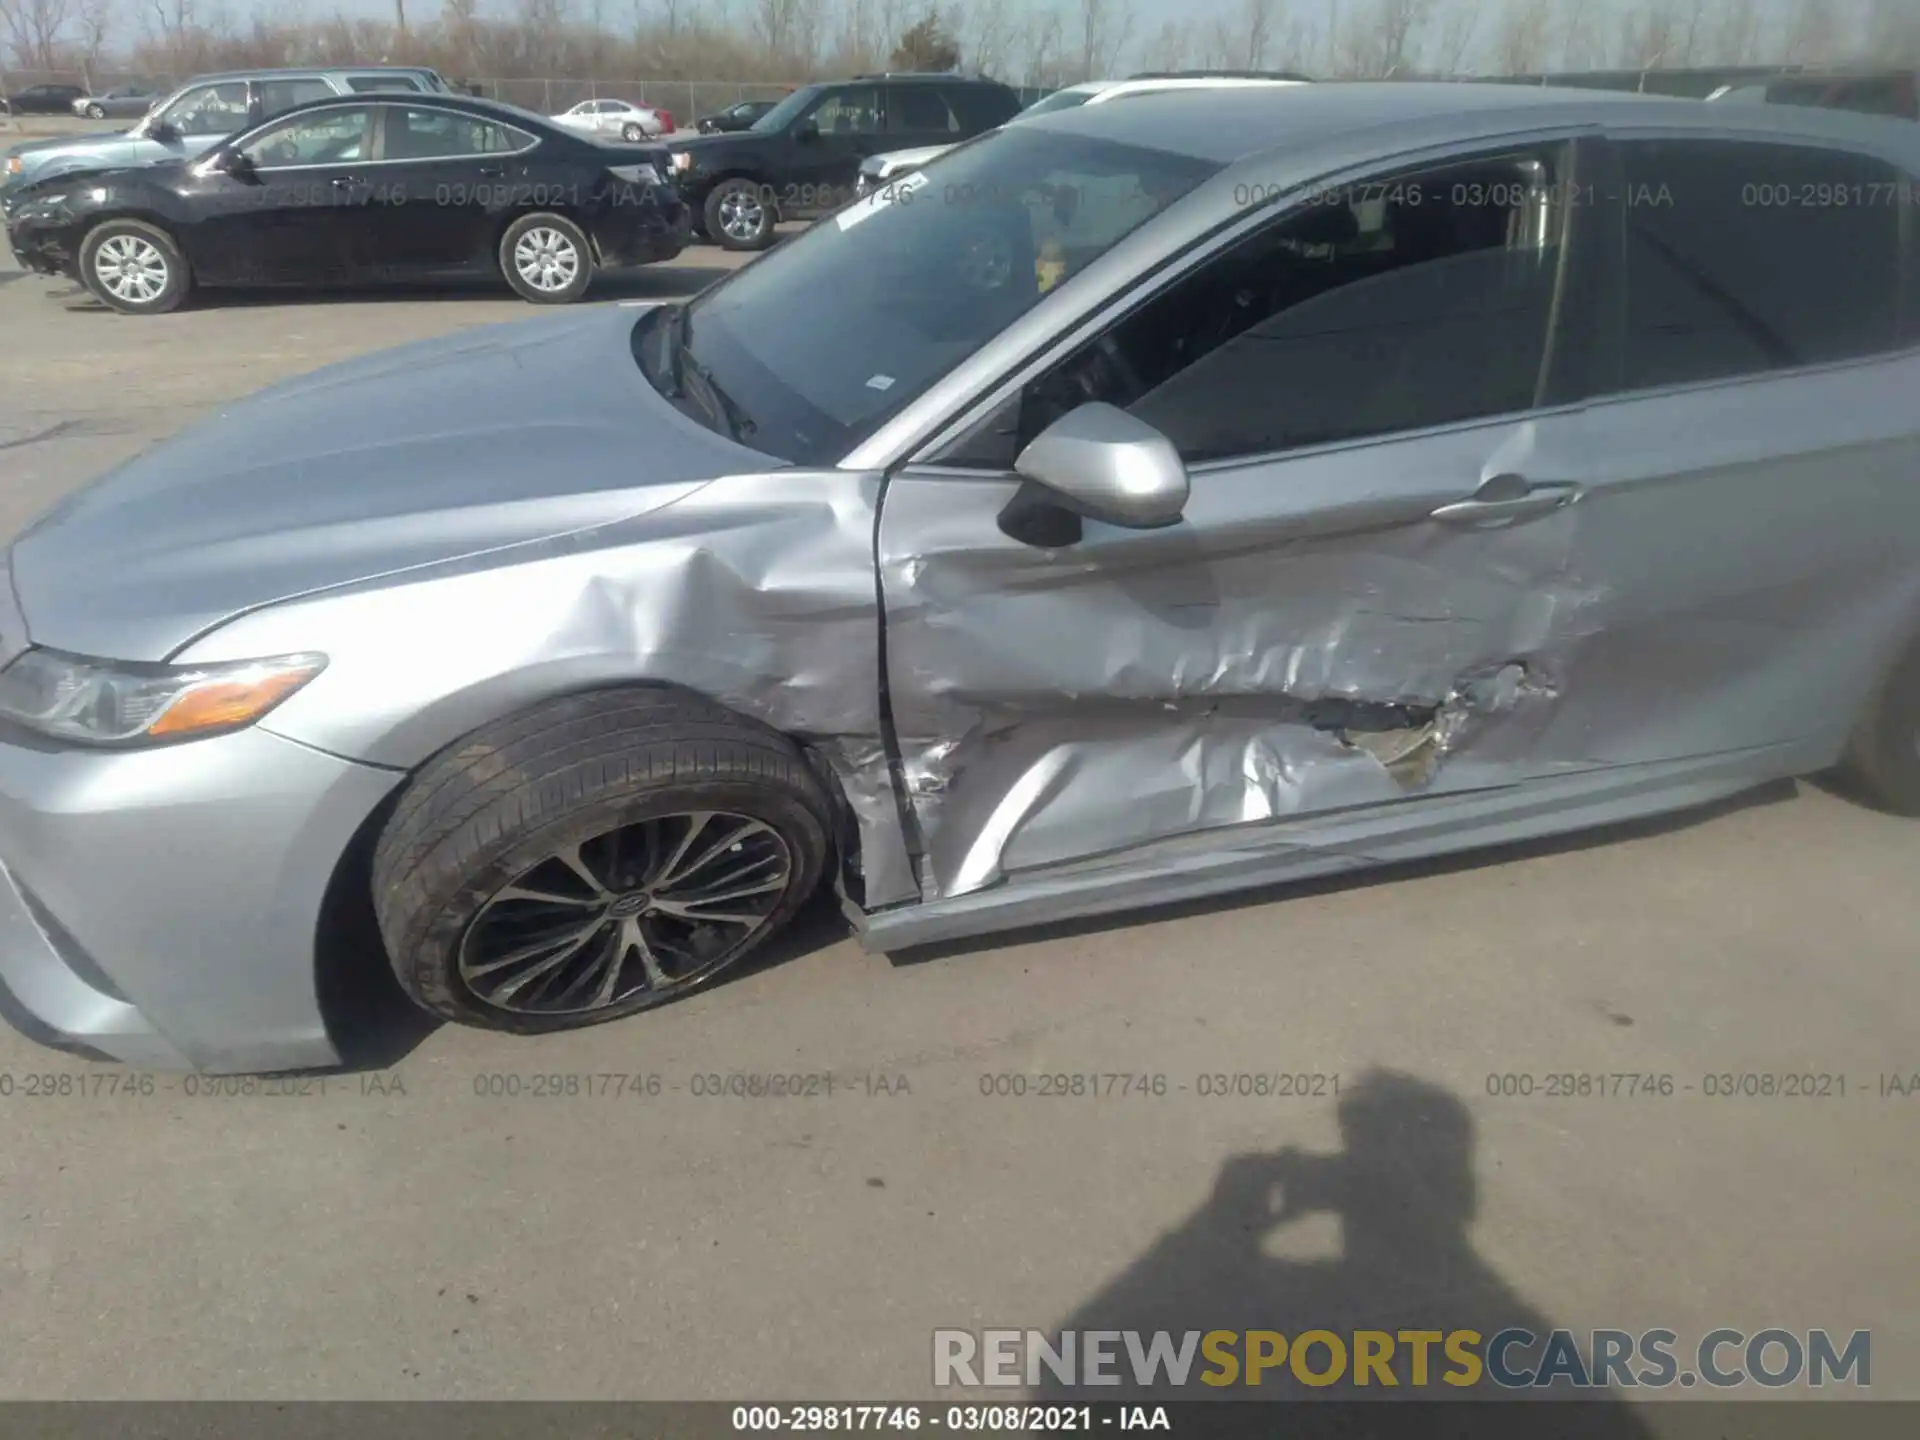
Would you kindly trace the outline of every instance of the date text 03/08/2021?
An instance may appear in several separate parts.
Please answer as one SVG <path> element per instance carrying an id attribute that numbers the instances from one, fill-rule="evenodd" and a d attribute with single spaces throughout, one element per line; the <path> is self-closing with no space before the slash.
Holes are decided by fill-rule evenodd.
<path id="1" fill-rule="evenodd" d="M 1169 1431 L 1173 1428 L 1165 1406 L 1128 1404 L 1078 1405 L 966 1404 L 936 1405 L 908 1404 L 742 1405 L 733 1407 L 730 1426 L 735 1432 L 772 1434 L 858 1431 L 899 1433 L 925 1431 L 956 1434 L 1051 1433 L 1090 1433 L 1097 1430 L 1146 1430 Z"/>

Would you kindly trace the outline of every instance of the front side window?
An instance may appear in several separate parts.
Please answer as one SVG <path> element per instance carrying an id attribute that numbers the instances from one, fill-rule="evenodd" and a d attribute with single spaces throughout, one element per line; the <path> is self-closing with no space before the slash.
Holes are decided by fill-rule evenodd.
<path id="1" fill-rule="evenodd" d="M 298 105 L 331 97 L 335 93 L 326 82 L 317 79 L 263 81 L 258 84 L 261 108 L 260 120 L 270 119 Z"/>
<path id="2" fill-rule="evenodd" d="M 259 169 L 355 163 L 370 157 L 372 107 L 355 105 L 333 108 L 292 118 L 259 134 L 242 147 L 242 152 Z"/>
<path id="3" fill-rule="evenodd" d="M 1010 126 L 944 158 L 936 173 L 925 171 L 854 205 L 756 260 L 689 304 L 683 345 L 671 339 L 668 307 L 636 337 L 641 363 L 657 387 L 672 393 L 671 362 L 679 351 L 706 372 L 752 424 L 745 443 L 799 464 L 831 464 L 1128 233 L 1179 200 L 1220 167 L 1212 161 L 1084 137 Z M 1133 197 L 1132 203 L 1076 206 L 1077 197 L 1090 192 Z M 1071 222 L 1071 246 L 1061 245 L 1064 213 Z"/>
<path id="4" fill-rule="evenodd" d="M 760 133 L 782 133 L 808 111 L 821 94 L 821 87 L 808 87 L 793 92 L 787 95 L 756 121 L 751 128 Z"/>
<path id="5" fill-rule="evenodd" d="M 1258 455 L 1525 411 L 1545 398 L 1548 339 L 1567 216 L 1553 201 L 1570 182 L 1568 150 L 1554 146 L 1352 185 L 1320 194 L 1162 291 L 1032 383 L 959 442 L 944 463 L 1010 470 L 1020 449 L 1056 418 L 1096 400 L 1128 410 L 1166 435 L 1189 463 Z"/>
<path id="6" fill-rule="evenodd" d="M 883 128 L 879 88 L 873 86 L 844 87 L 831 92 L 812 114 L 821 134 L 861 135 L 878 133 Z"/>
<path id="7" fill-rule="evenodd" d="M 194 88 L 181 96 L 159 117 L 183 135 L 228 135 L 245 128 L 250 118 L 248 88 L 245 82 L 224 82 Z"/>
<path id="8" fill-rule="evenodd" d="M 1896 170 L 1880 161 L 1839 151 L 1733 141 L 1662 140 L 1623 143 L 1624 388 L 1630 390 L 1737 377 L 1883 352 L 1899 343 L 1901 227 L 1912 193 Z"/>

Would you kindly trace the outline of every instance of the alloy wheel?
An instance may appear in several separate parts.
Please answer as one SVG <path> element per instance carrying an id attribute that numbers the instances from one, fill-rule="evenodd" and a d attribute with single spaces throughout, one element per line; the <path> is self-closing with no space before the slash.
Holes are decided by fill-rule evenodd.
<path id="1" fill-rule="evenodd" d="M 752 242 L 762 233 L 766 219 L 764 207 L 749 190 L 737 189 L 722 197 L 718 210 L 722 229 L 732 239 L 742 242 Z"/>
<path id="2" fill-rule="evenodd" d="M 139 235 L 123 234 L 110 237 L 99 246 L 94 257 L 94 271 L 101 285 L 117 298 L 127 303 L 146 304 L 158 298 L 165 289 L 169 278 L 167 261 L 157 246 Z"/>
<path id="3" fill-rule="evenodd" d="M 558 230 L 546 227 L 535 227 L 521 236 L 514 246 L 514 264 L 519 274 L 527 284 L 543 292 L 556 293 L 566 290 L 578 276 L 581 261 L 578 249 L 570 238 Z"/>
<path id="4" fill-rule="evenodd" d="M 642 1009 L 708 980 L 765 930 L 793 878 L 793 856 L 781 834 L 762 821 L 727 812 L 689 812 L 628 824 L 557 852 L 528 868 L 490 898 L 466 929 L 457 961 L 461 980 L 476 998 L 499 1009 L 526 1014 L 574 1014 L 641 1002 Z"/>

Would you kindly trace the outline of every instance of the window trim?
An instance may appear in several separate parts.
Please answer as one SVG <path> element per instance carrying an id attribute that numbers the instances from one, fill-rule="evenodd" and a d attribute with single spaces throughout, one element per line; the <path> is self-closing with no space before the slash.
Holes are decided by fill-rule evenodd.
<path id="1" fill-rule="evenodd" d="M 1229 222 L 1141 277 L 1054 342 L 1022 361 L 918 445 L 902 463 L 914 473 L 1004 481 L 1008 469 L 956 464 L 945 456 L 1020 391 L 1092 341 L 1252 237 L 1306 213 L 1312 206 L 1305 197 L 1337 185 L 1391 184 L 1394 178 L 1497 158 L 1516 151 L 1553 149 L 1566 153 L 1578 167 L 1597 148 L 1598 136 L 1592 126 L 1578 126 L 1498 136 L 1442 147 L 1438 152 L 1412 151 L 1318 177 Z M 1420 427 L 1188 463 L 1189 474 L 1198 475 L 1455 431 L 1515 423 L 1516 419 L 1576 412 L 1586 404 L 1587 384 L 1575 398 L 1547 403 L 1543 398 L 1569 318 L 1564 313 L 1576 261 L 1572 247 L 1563 237 L 1534 402 L 1526 408 Z M 1576 301 L 1585 312 L 1576 321 L 1591 328 L 1593 295 Z M 1562 202 L 1568 220 L 1575 207 Z"/>
<path id="2" fill-rule="evenodd" d="M 529 136 L 532 143 L 515 149 L 496 152 L 477 152 L 455 156 L 386 158 L 385 151 L 387 118 L 393 109 L 408 106 L 411 102 L 382 99 L 356 102 L 368 104 L 373 111 L 373 133 L 369 148 L 375 157 L 357 161 L 341 161 L 281 166 L 256 166 L 259 174 L 280 174 L 311 170 L 327 170 L 350 166 L 357 169 L 379 166 L 434 164 L 526 155 L 539 148 L 546 140 L 508 122 L 460 111 L 440 110 L 436 112 L 453 117 L 486 121 L 510 132 Z M 283 117 L 273 117 L 216 146 L 195 165 L 195 172 L 203 176 L 209 172 L 214 152 L 241 149 L 243 143 L 250 143 L 256 132 L 263 131 Z M 354 97 L 341 96 L 342 108 L 350 108 Z"/>
<path id="3" fill-rule="evenodd" d="M 369 158 L 360 160 L 340 160 L 272 166 L 255 165 L 255 172 L 262 175 L 279 174 L 300 171 L 337 169 L 348 166 L 357 167 L 381 162 Z M 251 129 L 244 140 L 237 136 L 233 145 L 218 147 L 240 153 L 288 121 L 285 115 L 270 117 Z M 367 104 L 367 149 L 370 157 L 380 149 L 381 127 L 376 105 Z M 357 107 L 344 103 L 337 110 L 349 110 Z M 331 110 L 317 113 L 336 113 Z"/>
<path id="4" fill-rule="evenodd" d="M 1604 379 L 1591 379 L 1588 387 L 1591 408 L 1755 384 L 1881 363 L 1920 352 L 1920 230 L 1914 210 L 1920 202 L 1920 178 L 1890 151 L 1827 136 L 1765 129 L 1707 130 L 1650 124 L 1608 126 L 1604 141 L 1597 148 L 1601 193 L 1613 196 L 1607 207 L 1600 303 L 1595 332 Z M 1898 241 L 1904 241 L 1897 284 L 1895 319 L 1897 342 L 1881 351 L 1744 373 L 1630 388 L 1623 384 L 1626 362 L 1626 207 L 1624 200 L 1626 144 L 1651 142 L 1758 145 L 1825 152 L 1886 165 L 1906 186 L 1905 202 L 1897 206 Z"/>

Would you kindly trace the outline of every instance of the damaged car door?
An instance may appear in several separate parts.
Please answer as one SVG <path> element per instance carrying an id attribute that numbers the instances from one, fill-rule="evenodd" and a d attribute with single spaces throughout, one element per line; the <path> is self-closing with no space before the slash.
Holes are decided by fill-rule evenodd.
<path id="1" fill-rule="evenodd" d="M 980 402 L 985 413 L 959 439 L 913 461 L 889 482 L 879 529 L 889 695 L 927 899 L 962 897 L 1010 879 L 1171 863 L 1327 818 L 1393 827 L 1439 797 L 1518 785 L 1537 769 L 1530 738 L 1553 707 L 1552 658 L 1582 610 L 1568 578 L 1582 492 L 1595 464 L 1583 405 L 1594 318 L 1594 205 L 1581 203 L 1591 141 L 1571 135 L 1500 143 L 1353 175 L 1255 215 L 1226 213 L 1211 245 L 1115 304 Z"/>

